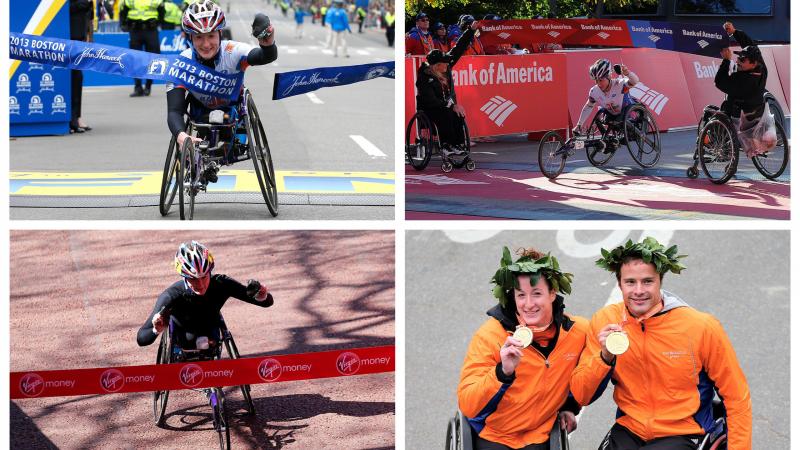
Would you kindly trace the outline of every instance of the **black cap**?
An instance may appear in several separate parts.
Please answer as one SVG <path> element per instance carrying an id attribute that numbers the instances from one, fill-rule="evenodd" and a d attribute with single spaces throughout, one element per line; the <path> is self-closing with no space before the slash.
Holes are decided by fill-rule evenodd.
<path id="1" fill-rule="evenodd" d="M 424 18 L 428 18 L 428 16 L 426 13 L 422 12 L 421 12 L 416 15 L 415 20 L 417 21 Z"/>
<path id="2" fill-rule="evenodd" d="M 734 53 L 740 56 L 748 59 L 754 62 L 762 61 L 762 56 L 759 48 L 755 45 L 751 45 L 744 48 L 740 51 L 734 51 Z"/>
<path id="3" fill-rule="evenodd" d="M 438 49 L 434 49 L 429 52 L 426 56 L 426 60 L 431 65 L 444 62 L 445 63 L 449 63 L 451 59 L 450 60 L 450 55 L 446 54 Z"/>

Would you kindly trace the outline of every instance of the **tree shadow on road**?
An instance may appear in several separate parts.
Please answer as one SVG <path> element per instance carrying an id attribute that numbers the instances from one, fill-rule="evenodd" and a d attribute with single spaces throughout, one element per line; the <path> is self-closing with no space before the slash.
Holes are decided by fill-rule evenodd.
<path id="1" fill-rule="evenodd" d="M 26 414 L 15 402 L 10 401 L 10 428 L 12 432 L 10 436 L 10 448 L 43 449 L 59 449 L 37 426 L 31 417 Z"/>

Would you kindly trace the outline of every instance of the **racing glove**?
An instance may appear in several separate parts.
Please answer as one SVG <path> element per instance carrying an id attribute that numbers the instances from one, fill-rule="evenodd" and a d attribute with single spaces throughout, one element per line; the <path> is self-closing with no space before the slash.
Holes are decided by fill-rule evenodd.
<path id="1" fill-rule="evenodd" d="M 268 291 L 266 286 L 262 286 L 260 282 L 256 280 L 250 279 L 247 284 L 246 292 L 249 297 L 257 301 L 264 301 L 268 295 Z"/>
<path id="2" fill-rule="evenodd" d="M 256 15 L 252 25 L 252 36 L 259 40 L 268 38 L 272 34 L 267 31 L 270 26 L 270 21 L 269 17 L 261 13 L 256 14 Z"/>

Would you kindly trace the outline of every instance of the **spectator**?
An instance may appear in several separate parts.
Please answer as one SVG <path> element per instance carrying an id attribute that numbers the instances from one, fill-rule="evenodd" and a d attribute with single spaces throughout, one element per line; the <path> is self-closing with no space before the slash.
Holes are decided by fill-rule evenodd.
<path id="1" fill-rule="evenodd" d="M 406 35 L 405 41 L 406 51 L 406 55 L 426 55 L 435 48 L 433 42 L 432 38 L 429 32 L 430 19 L 426 13 L 422 12 L 416 15 L 416 26 L 409 31 Z"/>
<path id="2" fill-rule="evenodd" d="M 160 53 L 160 46 L 158 36 L 158 25 L 164 20 L 165 9 L 163 0 L 140 1 L 130 0 L 124 0 L 120 12 L 120 23 L 123 27 L 123 31 L 129 31 L 130 48 L 136 50 L 144 50 L 151 53 Z M 141 79 L 136 78 L 134 92 L 129 96 L 133 97 L 150 96 L 152 80 L 147 79 L 143 90 Z"/>
<path id="3" fill-rule="evenodd" d="M 296 24 L 296 28 L 295 39 L 302 39 L 303 35 L 303 29 L 304 17 L 310 14 L 303 10 L 301 3 L 299 0 L 295 2 L 294 9 L 294 16 Z"/>
<path id="4" fill-rule="evenodd" d="M 70 0 L 70 39 L 75 40 L 89 42 L 92 40 L 91 26 L 94 18 L 94 10 L 92 0 Z M 81 70 L 71 70 L 71 119 L 69 125 L 70 133 L 82 133 L 93 129 L 82 121 L 81 114 L 82 92 L 83 75 Z"/>
<path id="5" fill-rule="evenodd" d="M 332 45 L 334 52 L 334 56 L 338 58 L 338 51 L 340 45 L 343 49 L 343 53 L 345 57 L 349 58 L 345 39 L 343 34 L 346 29 L 351 34 L 347 12 L 343 8 L 343 0 L 334 0 L 332 7 L 327 14 L 326 22 L 330 23 L 332 32 Z"/>
<path id="6" fill-rule="evenodd" d="M 365 9 L 360 6 L 356 9 L 356 12 L 358 20 L 358 31 L 359 33 L 363 33 L 363 26 L 366 19 L 367 13 Z"/>
<path id="7" fill-rule="evenodd" d="M 486 53 L 482 44 L 479 38 L 480 31 L 476 30 L 474 37 L 465 51 L 464 56 L 477 55 L 485 55 Z M 458 36 L 451 40 L 451 47 L 454 47 L 459 38 L 472 24 L 475 20 L 473 16 L 466 14 L 459 17 L 458 30 Z"/>
<path id="8" fill-rule="evenodd" d="M 451 47 L 448 40 L 447 35 L 447 31 L 445 25 L 437 21 L 432 28 L 432 36 L 434 48 L 441 50 L 443 53 L 447 53 Z"/>
<path id="9" fill-rule="evenodd" d="M 393 47 L 394 42 L 395 26 L 395 16 L 393 13 L 393 8 L 391 5 L 386 11 L 384 18 L 384 21 L 386 25 L 386 36 L 389 47 Z"/>
<path id="10" fill-rule="evenodd" d="M 180 27 L 183 13 L 178 5 L 171 0 L 166 0 L 164 3 L 165 12 L 161 26 L 161 30 L 173 30 Z"/>

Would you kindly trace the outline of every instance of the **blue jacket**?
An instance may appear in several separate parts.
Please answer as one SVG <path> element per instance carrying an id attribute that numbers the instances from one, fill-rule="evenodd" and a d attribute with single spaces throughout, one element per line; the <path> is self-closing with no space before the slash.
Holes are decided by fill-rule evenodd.
<path id="1" fill-rule="evenodd" d="M 295 9 L 294 17 L 297 24 L 302 24 L 304 21 L 304 16 L 309 15 L 311 15 L 310 14 L 298 8 L 299 9 Z"/>
<path id="2" fill-rule="evenodd" d="M 342 8 L 331 8 L 326 15 L 326 23 L 330 24 L 333 31 L 338 32 L 344 31 L 346 30 L 350 31 L 349 22 L 347 14 Z"/>

